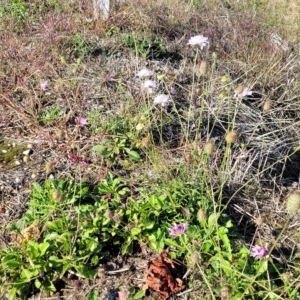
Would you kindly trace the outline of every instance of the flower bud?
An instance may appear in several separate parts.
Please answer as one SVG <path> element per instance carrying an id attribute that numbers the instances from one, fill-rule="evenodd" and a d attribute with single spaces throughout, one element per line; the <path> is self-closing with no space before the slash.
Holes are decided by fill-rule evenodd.
<path id="1" fill-rule="evenodd" d="M 265 101 L 263 105 L 263 112 L 265 112 L 269 111 L 272 107 L 272 101 L 268 99 L 268 100 Z"/>
<path id="2" fill-rule="evenodd" d="M 207 72 L 207 68 L 208 64 L 207 61 L 203 60 L 203 62 L 202 60 L 200 64 L 199 71 L 200 75 L 205 75 Z"/>
<path id="3" fill-rule="evenodd" d="M 206 154 L 210 156 L 211 155 L 215 152 L 215 146 L 214 142 L 210 141 L 205 144 L 203 149 Z"/>
<path id="4" fill-rule="evenodd" d="M 226 134 L 225 139 L 228 144 L 232 144 L 234 143 L 238 140 L 239 134 L 236 130 L 232 130 L 230 131 Z"/>
<path id="5" fill-rule="evenodd" d="M 300 207 L 300 191 L 295 191 L 291 193 L 287 196 L 286 203 L 286 208 L 287 212 L 291 215 L 295 215 L 298 211 Z"/>

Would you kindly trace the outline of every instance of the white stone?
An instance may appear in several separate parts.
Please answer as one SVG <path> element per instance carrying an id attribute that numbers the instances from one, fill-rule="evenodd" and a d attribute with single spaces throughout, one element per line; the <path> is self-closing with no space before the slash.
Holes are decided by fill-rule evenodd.
<path id="1" fill-rule="evenodd" d="M 100 12 L 103 18 L 103 19 L 107 19 L 109 15 L 110 7 L 110 0 L 93 0 L 94 15 L 94 19 L 98 19 L 99 17 L 99 12 Z"/>

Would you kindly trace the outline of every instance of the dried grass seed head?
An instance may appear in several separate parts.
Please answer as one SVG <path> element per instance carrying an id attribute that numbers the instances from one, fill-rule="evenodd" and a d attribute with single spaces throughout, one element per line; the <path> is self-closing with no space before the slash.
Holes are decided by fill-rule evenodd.
<path id="1" fill-rule="evenodd" d="M 225 139 L 228 144 L 232 144 L 236 142 L 238 140 L 239 136 L 239 135 L 238 131 L 234 130 L 230 130 L 229 133 L 228 131 L 225 137 Z"/>
<path id="2" fill-rule="evenodd" d="M 294 191 L 287 196 L 286 201 L 286 209 L 288 213 L 292 216 L 296 214 L 299 210 L 300 206 L 300 191 Z"/>

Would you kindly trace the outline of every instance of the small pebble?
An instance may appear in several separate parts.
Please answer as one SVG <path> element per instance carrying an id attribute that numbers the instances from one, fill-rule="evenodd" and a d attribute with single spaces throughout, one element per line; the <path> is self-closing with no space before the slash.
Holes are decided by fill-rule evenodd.
<path id="1" fill-rule="evenodd" d="M 15 163 L 16 165 L 20 165 L 22 163 L 18 160 L 16 160 Z"/>
<path id="2" fill-rule="evenodd" d="M 8 151 L 3 149 L 2 152 L 4 153 L 8 153 L 6 152 Z"/>
<path id="3" fill-rule="evenodd" d="M 34 179 L 35 179 L 37 175 L 34 173 L 32 173 L 31 178 Z"/>
<path id="4" fill-rule="evenodd" d="M 15 147 L 16 145 L 16 143 L 14 141 L 12 144 L 12 147 Z"/>
<path id="5" fill-rule="evenodd" d="M 53 174 L 50 174 L 49 177 L 50 180 L 53 180 L 54 178 Z"/>
<path id="6" fill-rule="evenodd" d="M 20 183 L 21 182 L 20 178 L 16 177 L 15 180 L 16 183 Z"/>
<path id="7" fill-rule="evenodd" d="M 27 148 L 30 149 L 34 148 L 33 147 L 33 145 L 31 144 L 27 144 Z"/>
<path id="8" fill-rule="evenodd" d="M 28 156 L 30 153 L 31 149 L 29 149 L 24 151 L 23 150 L 23 154 L 26 156 Z"/>

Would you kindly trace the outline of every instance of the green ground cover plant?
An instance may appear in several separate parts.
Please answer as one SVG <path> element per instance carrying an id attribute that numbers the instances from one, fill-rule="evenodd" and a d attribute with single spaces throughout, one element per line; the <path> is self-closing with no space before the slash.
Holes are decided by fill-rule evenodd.
<path id="1" fill-rule="evenodd" d="M 0 221 L 1 225 L 0 262 L 1 298 L 6 299 L 45 299 L 71 296 L 75 299 L 299 299 L 299 237 L 298 228 L 300 204 L 299 189 L 300 160 L 299 127 L 300 108 L 299 71 L 299 38 L 297 34 L 300 12 L 296 2 L 269 1 L 181 1 L 177 0 L 147 1 L 136 0 L 120 1 L 114 4 L 107 20 L 95 19 L 92 1 L 18 1 L 4 1 L 0 9 L 0 29 L 7 28 L 0 36 L 0 150 Z M 177 265 L 176 279 L 183 280 L 185 290 L 163 294 L 162 280 L 156 289 L 147 285 L 147 269 L 154 257 L 160 257 L 163 253 Z"/>

